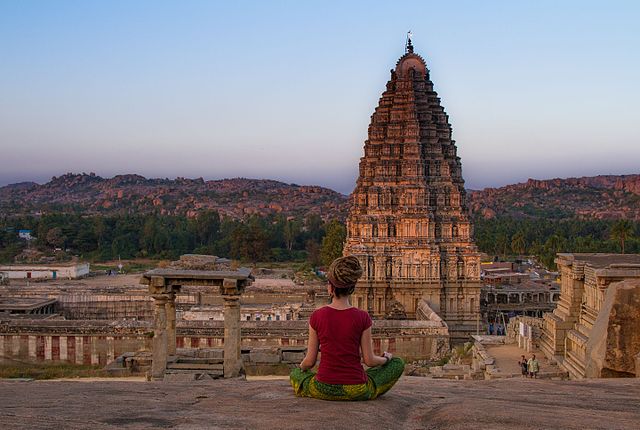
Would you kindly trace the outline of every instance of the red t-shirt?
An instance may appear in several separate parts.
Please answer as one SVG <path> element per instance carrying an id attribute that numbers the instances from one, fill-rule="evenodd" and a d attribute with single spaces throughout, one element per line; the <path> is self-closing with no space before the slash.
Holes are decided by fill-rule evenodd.
<path id="1" fill-rule="evenodd" d="M 310 325 L 317 333 L 321 350 L 321 359 L 316 379 L 321 382 L 329 384 L 342 384 L 346 385 L 361 384 L 367 382 L 367 377 L 361 364 L 360 345 L 362 333 L 373 324 L 368 313 L 355 307 L 342 310 L 338 310 L 328 306 L 323 306 L 312 313 L 310 320 Z"/>

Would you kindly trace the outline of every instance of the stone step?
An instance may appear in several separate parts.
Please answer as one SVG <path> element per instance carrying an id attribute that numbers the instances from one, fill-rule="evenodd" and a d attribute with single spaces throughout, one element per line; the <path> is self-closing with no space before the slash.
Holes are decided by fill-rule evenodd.
<path id="1" fill-rule="evenodd" d="M 178 363 L 205 364 L 219 364 L 223 363 L 224 360 L 221 358 L 191 358 L 179 357 L 174 362 L 174 363 Z"/>
<path id="2" fill-rule="evenodd" d="M 176 363 L 167 363 L 167 369 L 178 370 L 200 370 L 223 371 L 223 364 L 194 363 L 185 363 L 180 362 Z"/>
<path id="3" fill-rule="evenodd" d="M 166 370 L 164 377 L 164 381 L 177 382 L 202 381 L 209 381 L 218 379 L 223 378 L 223 371 L 205 371 L 183 370 L 177 370 Z"/>

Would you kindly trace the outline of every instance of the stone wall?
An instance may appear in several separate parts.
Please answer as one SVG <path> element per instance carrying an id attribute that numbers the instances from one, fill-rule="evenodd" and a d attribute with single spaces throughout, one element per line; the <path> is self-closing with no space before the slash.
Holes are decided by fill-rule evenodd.
<path id="1" fill-rule="evenodd" d="M 549 359 L 557 362 L 575 379 L 590 377 L 634 376 L 636 372 L 633 357 L 640 347 L 640 312 L 640 254 L 558 254 L 557 262 L 561 275 L 561 298 L 554 313 L 545 314 L 540 344 L 542 350 Z"/>
<path id="2" fill-rule="evenodd" d="M 151 348 L 152 333 L 150 325 L 138 322 L 134 325 L 116 325 L 108 322 L 96 321 L 51 321 L 19 320 L 17 321 L 0 321 L 0 363 L 10 363 L 16 361 L 62 361 L 78 364 L 106 365 L 125 352 Z"/>
<path id="3" fill-rule="evenodd" d="M 529 352 L 539 349 L 543 325 L 544 322 L 542 318 L 529 317 L 525 316 L 518 316 L 510 319 L 506 331 L 506 343 L 517 343 L 519 347 Z M 523 325 L 523 329 L 521 332 L 521 323 Z"/>
<path id="4" fill-rule="evenodd" d="M 94 320 L 74 321 L 52 320 L 1 320 L 0 325 L 0 360 L 7 363 L 13 360 L 54 361 L 68 361 L 74 363 L 106 365 L 125 352 L 150 350 L 153 333 L 151 323 L 146 321 L 118 321 Z M 374 320 L 373 333 L 374 350 L 378 353 L 388 351 L 409 361 L 439 359 L 449 351 L 449 341 L 447 327 L 431 321 Z M 241 321 L 242 349 L 305 347 L 308 334 L 308 321 Z M 178 321 L 176 341 L 179 348 L 219 348 L 223 346 L 224 330 L 223 321 Z"/>

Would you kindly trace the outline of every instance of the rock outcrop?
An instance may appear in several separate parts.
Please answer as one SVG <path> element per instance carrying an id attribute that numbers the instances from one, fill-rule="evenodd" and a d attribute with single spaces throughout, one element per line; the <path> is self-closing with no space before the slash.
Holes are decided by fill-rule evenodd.
<path id="1" fill-rule="evenodd" d="M 640 280 L 632 279 L 610 284 L 606 291 L 603 305 L 592 329 L 587 348 L 587 356 L 586 377 L 598 378 L 597 377 L 640 376 L 636 372 L 636 357 L 640 352 Z"/>
<path id="2" fill-rule="evenodd" d="M 181 383 L 170 382 L 97 381 L 89 382 L 70 381 L 0 382 L 3 400 L 0 404 L 0 428 L 53 429 L 114 429 L 167 428 L 192 429 L 396 429 L 481 430 L 514 429 L 522 430 L 553 429 L 575 430 L 596 429 L 618 430 L 637 428 L 640 421 L 640 384 L 627 380 L 589 380 L 572 382 L 522 379 L 483 381 L 449 381 L 405 376 L 385 395 L 373 401 L 363 402 L 335 402 L 295 397 L 287 380 L 242 381 L 238 380 Z"/>
<path id="3" fill-rule="evenodd" d="M 530 179 L 526 182 L 498 188 L 487 188 L 482 191 L 469 191 L 469 200 L 472 211 L 486 219 L 492 218 L 499 214 L 504 216 L 553 218 L 564 217 L 578 217 L 604 219 L 617 219 L 622 218 L 640 220 L 640 175 L 612 175 L 576 178 L 541 180 Z"/>

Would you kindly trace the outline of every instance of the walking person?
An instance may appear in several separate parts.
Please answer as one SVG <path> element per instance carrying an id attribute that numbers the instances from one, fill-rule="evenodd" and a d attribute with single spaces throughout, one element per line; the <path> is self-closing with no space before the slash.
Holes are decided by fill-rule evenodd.
<path id="1" fill-rule="evenodd" d="M 521 370 L 521 374 L 523 378 L 526 378 L 528 375 L 529 374 L 528 369 L 528 362 L 524 355 L 522 355 L 520 361 L 518 361 L 518 365 L 520 366 Z"/>
<path id="2" fill-rule="evenodd" d="M 309 323 L 309 336 L 306 355 L 298 367 L 290 373 L 290 381 L 296 395 L 303 397 L 312 397 L 325 400 L 372 400 L 386 393 L 398 380 L 403 372 L 405 363 L 402 359 L 393 357 L 391 353 L 385 352 L 382 356 L 374 355 L 371 329 L 372 321 L 368 313 L 352 306 L 349 301 L 350 295 L 354 292 L 356 283 L 362 274 L 362 269 L 357 258 L 352 256 L 335 259 L 327 271 L 328 282 L 327 290 L 331 298 L 331 303 L 318 309 L 311 315 Z M 317 374 L 310 370 L 315 366 L 320 348 L 322 353 Z M 369 368 L 366 373 L 362 366 L 361 358 Z"/>
<path id="3" fill-rule="evenodd" d="M 527 361 L 529 375 L 531 379 L 532 378 L 537 379 L 537 376 L 540 368 L 538 360 L 536 358 L 535 354 L 532 354 L 532 357 Z"/>

